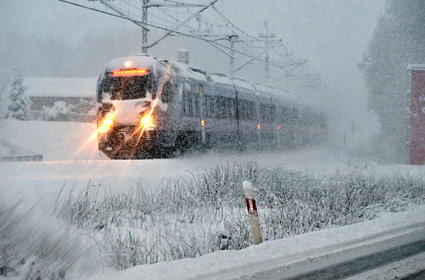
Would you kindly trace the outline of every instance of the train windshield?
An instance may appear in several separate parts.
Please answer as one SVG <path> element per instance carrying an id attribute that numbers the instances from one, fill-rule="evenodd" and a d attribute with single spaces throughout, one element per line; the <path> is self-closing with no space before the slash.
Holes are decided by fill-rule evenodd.
<path id="1" fill-rule="evenodd" d="M 107 94 L 109 95 L 111 100 L 120 100 L 137 99 L 146 97 L 147 91 L 152 92 L 152 75 L 143 75 L 145 76 L 116 77 L 108 76 L 104 78 L 103 85 L 103 97 Z"/>

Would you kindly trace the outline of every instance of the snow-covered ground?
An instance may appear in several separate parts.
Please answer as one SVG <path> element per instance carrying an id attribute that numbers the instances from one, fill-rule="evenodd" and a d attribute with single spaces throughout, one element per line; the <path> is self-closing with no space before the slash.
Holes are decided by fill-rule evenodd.
<path id="1" fill-rule="evenodd" d="M 22 162 L 18 163 L 0 162 L 0 195 L 11 201 L 21 199 L 28 202 L 49 205 L 55 200 L 61 189 L 83 189 L 89 184 L 102 186 L 111 190 L 123 191 L 139 183 L 146 187 L 155 188 L 162 180 L 186 176 L 214 166 L 236 162 L 254 162 L 263 167 L 280 167 L 307 172 L 314 175 L 324 176 L 353 170 L 373 174 L 390 174 L 397 172 L 420 175 L 425 174 L 425 168 L 421 166 L 396 165 L 384 166 L 371 162 L 356 160 L 348 157 L 344 152 L 322 147 L 312 147 L 301 150 L 277 152 L 273 151 L 251 152 L 242 154 L 210 152 L 197 155 L 187 155 L 177 158 L 133 161 L 109 160 L 97 150 L 94 124 L 88 123 L 29 121 L 7 121 L 0 122 L 0 141 L 5 141 L 26 150 L 43 155 L 43 162 Z M 377 232 L 384 227 L 397 226 L 404 222 L 422 221 L 425 213 L 423 209 L 417 209 L 415 212 L 384 218 L 379 222 L 369 222 L 344 228 L 315 232 L 279 241 L 268 242 L 239 251 L 218 252 L 195 259 L 186 259 L 174 262 L 140 266 L 123 272 L 114 273 L 110 276 L 102 275 L 94 279 L 198 279 L 202 275 L 209 275 L 206 279 L 224 279 L 227 274 L 214 278 L 209 273 L 217 272 L 218 268 L 230 273 L 237 267 L 264 269 L 275 260 L 286 260 L 289 264 L 295 258 L 305 258 L 314 255 L 315 250 L 321 246 L 334 246 L 336 241 L 344 244 L 352 238 L 362 238 Z M 253 265 L 259 257 L 260 262 L 257 267 Z"/>
<path id="2" fill-rule="evenodd" d="M 0 125 L 1 134 L 0 139 L 26 150 L 43 155 L 43 161 L 19 163 L 0 162 L 0 172 L 2 179 L 0 183 L 0 190 L 7 190 L 15 195 L 24 195 L 38 199 L 50 196 L 55 197 L 63 185 L 67 188 L 85 188 L 89 182 L 94 185 L 99 185 L 121 191 L 139 182 L 148 187 L 155 187 L 164 179 L 190 175 L 190 173 L 197 172 L 216 165 L 237 162 L 256 162 L 263 167 L 275 167 L 280 166 L 308 172 L 312 174 L 330 174 L 338 170 L 346 170 L 352 167 L 351 163 L 344 161 L 342 155 L 322 148 L 310 148 L 298 151 L 274 152 L 276 151 L 249 152 L 244 154 L 234 153 L 221 153 L 211 152 L 195 155 L 188 155 L 178 158 L 130 161 L 110 160 L 97 150 L 97 140 L 95 134 L 95 125 L 90 123 L 32 121 L 15 121 L 5 120 Z"/>
<path id="3" fill-rule="evenodd" d="M 0 162 L 0 172 L 2 179 L 0 183 L 0 189 L 17 194 L 24 194 L 30 197 L 43 198 L 51 195 L 55 196 L 60 188 L 65 185 L 65 188 L 85 188 L 89 182 L 94 185 L 101 185 L 112 190 L 123 190 L 139 182 L 148 187 L 155 187 L 164 179 L 189 175 L 216 165 L 237 162 L 255 162 L 264 167 L 280 167 L 307 172 L 314 175 L 328 175 L 337 172 L 343 172 L 355 169 L 373 174 L 380 173 L 404 172 L 409 173 L 424 173 L 425 169 L 421 166 L 394 165 L 390 166 L 380 166 L 375 163 L 350 159 L 341 151 L 317 147 L 312 147 L 301 150 L 277 152 L 273 151 L 251 152 L 242 154 L 229 152 L 225 153 L 212 152 L 169 159 L 142 160 L 134 161 L 110 160 L 97 150 L 97 140 L 94 134 L 95 125 L 90 123 L 32 121 L 17 121 L 5 120 L 0 125 L 0 140 L 5 141 L 21 148 L 43 156 L 43 162 L 34 162 L 18 163 Z"/>

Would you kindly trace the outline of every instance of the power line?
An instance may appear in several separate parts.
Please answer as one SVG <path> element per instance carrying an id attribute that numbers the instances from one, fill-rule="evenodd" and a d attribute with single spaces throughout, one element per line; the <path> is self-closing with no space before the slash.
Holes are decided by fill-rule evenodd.
<path id="1" fill-rule="evenodd" d="M 118 18 L 124 19 L 142 27 L 142 51 L 146 52 L 148 48 L 152 47 L 171 34 L 175 34 L 191 38 L 200 40 L 210 45 L 231 59 L 231 65 L 234 64 L 235 55 L 243 56 L 250 59 L 236 70 L 231 66 L 230 73 L 239 70 L 246 65 L 250 64 L 255 61 L 265 63 L 267 74 L 269 65 L 282 70 L 287 74 L 294 75 L 287 68 L 291 66 L 297 65 L 297 63 L 287 63 L 271 61 L 268 55 L 269 50 L 280 57 L 286 57 L 286 62 L 288 62 L 288 58 L 293 61 L 285 44 L 280 39 L 273 44 L 267 33 L 265 38 L 258 38 L 246 32 L 232 22 L 219 10 L 214 5 L 218 0 L 209 1 L 205 4 L 195 4 L 172 0 L 155 1 L 151 0 L 139 0 L 140 7 L 129 0 L 120 0 L 118 4 L 114 5 L 108 0 L 97 0 L 106 8 L 102 10 L 98 8 L 94 0 L 92 5 L 83 5 L 70 0 L 58 0 L 58 1 L 101 13 Z M 224 24 L 210 21 L 200 17 L 200 14 L 210 7 L 218 17 L 226 23 Z M 147 33 L 151 28 L 166 31 L 159 39 L 148 45 L 147 40 Z M 148 17 L 148 8 L 157 8 L 166 18 L 157 15 Z M 176 13 L 175 17 L 167 10 L 171 8 L 185 8 L 186 14 L 182 13 L 178 14 L 178 9 L 174 9 Z M 223 44 L 217 41 L 226 39 L 231 42 L 230 47 Z M 241 43 L 239 47 L 245 47 L 244 51 L 235 49 L 234 43 Z M 194 27 L 189 23 L 195 19 L 198 23 L 198 28 Z M 261 53 L 253 54 L 255 49 L 262 49 Z M 204 33 L 200 32 L 203 24 L 205 26 Z M 266 53 L 266 59 L 260 58 L 260 56 Z M 283 53 L 279 52 L 277 48 L 283 48 Z M 173 28 L 169 28 L 173 23 L 177 23 Z M 214 32 L 214 29 L 220 29 L 219 33 Z M 178 17 L 185 16 L 187 17 L 183 20 Z M 142 20 L 138 20 L 141 12 Z M 261 42 L 265 46 L 258 46 Z M 183 29 L 187 31 L 180 31 L 177 29 Z M 194 8 L 199 8 L 195 13 Z"/>

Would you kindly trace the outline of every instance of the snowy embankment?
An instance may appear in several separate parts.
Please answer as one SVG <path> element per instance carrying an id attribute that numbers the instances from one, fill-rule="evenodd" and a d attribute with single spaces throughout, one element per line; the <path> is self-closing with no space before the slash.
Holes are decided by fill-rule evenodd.
<path id="1" fill-rule="evenodd" d="M 391 239 L 425 227 L 425 207 L 421 207 L 414 210 L 390 215 L 374 220 L 343 227 L 323 230 L 304 234 L 279 240 L 267 242 L 237 251 L 221 251 L 196 258 L 188 258 L 170 262 L 165 262 L 149 265 L 143 265 L 117 272 L 102 273 L 89 278 L 89 280 L 113 280 L 117 279 L 126 280 L 185 280 L 234 279 L 278 267 L 293 266 L 305 262 L 313 262 L 321 258 L 325 258 L 332 254 L 353 248 Z"/>

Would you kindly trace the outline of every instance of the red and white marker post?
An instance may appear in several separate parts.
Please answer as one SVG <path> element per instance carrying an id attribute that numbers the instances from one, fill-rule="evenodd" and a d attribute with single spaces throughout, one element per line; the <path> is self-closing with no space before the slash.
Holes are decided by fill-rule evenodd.
<path id="1" fill-rule="evenodd" d="M 251 230 L 252 235 L 254 244 L 258 244 L 262 243 L 262 237 L 260 229 L 258 212 L 254 195 L 254 190 L 251 182 L 247 181 L 243 181 L 243 187 L 248 214 L 249 222 L 250 222 Z"/>

